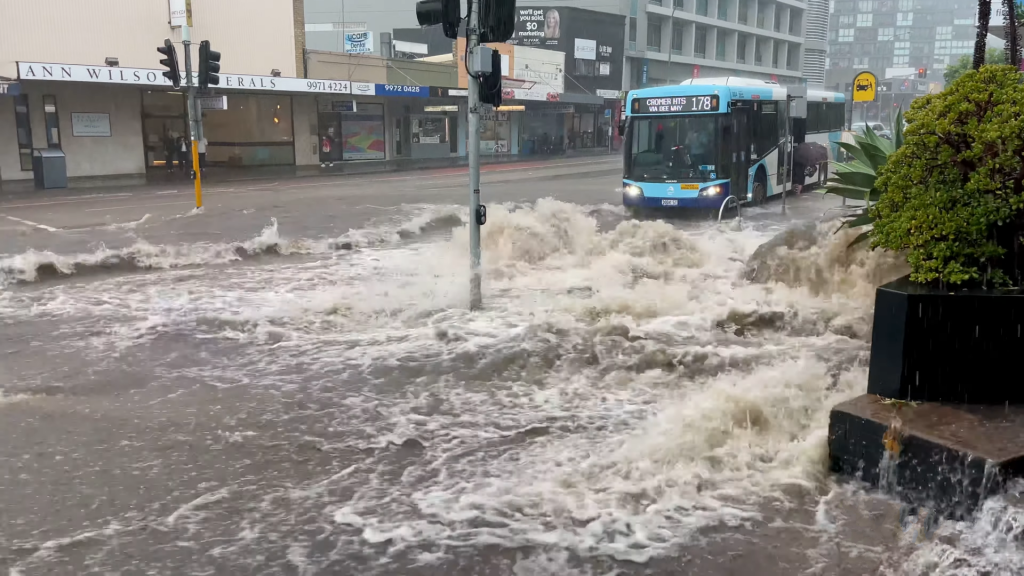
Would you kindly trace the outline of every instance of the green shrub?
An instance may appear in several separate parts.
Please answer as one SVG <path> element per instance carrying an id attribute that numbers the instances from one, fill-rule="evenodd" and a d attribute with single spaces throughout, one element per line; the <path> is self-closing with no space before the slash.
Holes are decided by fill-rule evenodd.
<path id="1" fill-rule="evenodd" d="M 1010 66 L 987 66 L 968 72 L 940 94 L 929 95 L 914 102 L 907 114 L 909 124 L 903 145 L 880 171 L 876 185 L 881 196 L 871 213 L 876 218 L 871 245 L 894 251 L 907 250 L 914 282 L 944 285 L 979 285 L 987 287 L 1019 286 L 1024 268 L 1024 246 L 1019 245 L 1024 224 L 1024 90 L 1019 73 Z"/>

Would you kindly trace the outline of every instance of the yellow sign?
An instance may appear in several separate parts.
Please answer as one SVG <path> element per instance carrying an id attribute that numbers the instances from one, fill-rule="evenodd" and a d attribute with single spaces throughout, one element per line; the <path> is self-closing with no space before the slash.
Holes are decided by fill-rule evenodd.
<path id="1" fill-rule="evenodd" d="M 865 71 L 860 73 L 854 78 L 853 85 L 853 102 L 871 102 L 876 99 L 877 85 L 877 81 L 875 75 L 870 72 Z"/>
<path id="2" fill-rule="evenodd" d="M 699 184 L 681 184 L 680 186 L 680 190 L 695 190 L 699 189 Z"/>

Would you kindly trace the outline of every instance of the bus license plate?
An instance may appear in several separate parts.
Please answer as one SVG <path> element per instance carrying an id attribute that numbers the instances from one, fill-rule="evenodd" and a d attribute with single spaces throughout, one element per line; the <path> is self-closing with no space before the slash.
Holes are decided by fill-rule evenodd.
<path id="1" fill-rule="evenodd" d="M 678 206 L 678 200 L 676 199 L 663 199 L 662 201 L 662 205 L 665 206 Z"/>

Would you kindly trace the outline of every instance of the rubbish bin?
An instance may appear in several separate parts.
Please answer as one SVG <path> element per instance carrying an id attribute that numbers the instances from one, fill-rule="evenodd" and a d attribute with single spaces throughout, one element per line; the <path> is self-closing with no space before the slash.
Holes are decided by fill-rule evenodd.
<path id="1" fill-rule="evenodd" d="M 35 184 L 37 188 L 49 189 L 58 188 L 67 188 L 67 180 L 66 157 L 62 150 L 51 148 L 34 149 L 32 162 Z"/>

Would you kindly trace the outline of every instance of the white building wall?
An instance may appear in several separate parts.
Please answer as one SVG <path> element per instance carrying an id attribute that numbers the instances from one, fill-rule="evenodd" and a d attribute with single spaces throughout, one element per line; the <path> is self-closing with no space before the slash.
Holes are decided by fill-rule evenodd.
<path id="1" fill-rule="evenodd" d="M 28 95 L 33 148 L 46 148 L 47 143 L 43 104 L 43 95 L 55 95 L 59 120 L 61 148 L 65 152 L 69 177 L 135 174 L 145 174 L 145 164 L 142 127 L 141 94 L 137 88 L 105 85 L 90 85 L 50 82 L 24 82 L 21 89 Z M 32 171 L 21 171 L 19 161 L 13 98 L 2 98 L 0 102 L 0 171 L 4 180 L 17 180 L 32 179 Z M 111 137 L 77 137 L 73 136 L 72 113 L 98 113 L 109 114 Z"/>
<path id="2" fill-rule="evenodd" d="M 180 43 L 180 30 L 169 28 L 169 0 L 32 0 L 27 2 L 3 1 L 0 10 L 0 76 L 17 77 L 16 61 L 27 61 L 102 65 L 106 57 L 117 57 L 123 67 L 160 68 L 156 47 L 167 37 Z M 210 40 L 216 50 L 222 53 L 222 68 L 225 72 L 268 75 L 273 68 L 279 69 L 283 76 L 296 76 L 296 53 L 292 2 L 277 0 L 192 0 L 193 18 L 192 41 Z"/>

